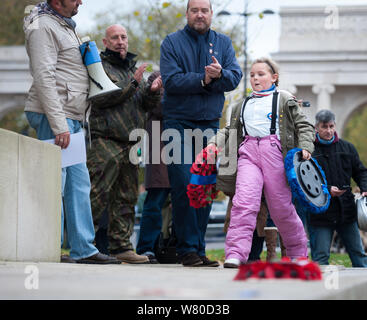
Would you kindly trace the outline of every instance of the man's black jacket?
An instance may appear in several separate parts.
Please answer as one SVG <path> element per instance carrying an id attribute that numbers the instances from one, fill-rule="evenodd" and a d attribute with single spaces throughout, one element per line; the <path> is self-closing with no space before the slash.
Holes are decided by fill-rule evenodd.
<path id="1" fill-rule="evenodd" d="M 316 159 L 324 171 L 326 176 L 329 192 L 331 186 L 335 186 L 340 187 L 351 184 L 351 177 L 357 184 L 363 193 L 367 190 L 367 170 L 362 163 L 359 158 L 358 152 L 352 144 L 344 140 L 338 138 L 337 134 L 335 134 L 335 139 L 333 143 L 329 145 L 321 144 L 317 139 L 315 142 L 315 150 L 311 156 Z M 339 197 L 332 197 L 328 210 L 324 213 L 320 214 L 311 214 L 310 221 L 312 226 L 321 226 L 328 227 L 351 223 L 357 220 L 357 212 L 353 193 L 349 190 Z"/>

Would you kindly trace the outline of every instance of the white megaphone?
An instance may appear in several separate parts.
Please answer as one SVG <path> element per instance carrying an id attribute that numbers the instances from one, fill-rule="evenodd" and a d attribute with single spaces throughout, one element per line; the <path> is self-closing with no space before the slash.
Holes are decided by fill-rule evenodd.
<path id="1" fill-rule="evenodd" d="M 79 48 L 83 59 L 83 62 L 87 68 L 89 76 L 90 82 L 88 100 L 94 98 L 98 96 L 102 96 L 113 92 L 122 91 L 122 89 L 117 86 L 109 79 L 104 70 L 96 43 L 94 41 L 90 41 L 90 37 L 85 37 L 82 39 L 83 43 Z"/>

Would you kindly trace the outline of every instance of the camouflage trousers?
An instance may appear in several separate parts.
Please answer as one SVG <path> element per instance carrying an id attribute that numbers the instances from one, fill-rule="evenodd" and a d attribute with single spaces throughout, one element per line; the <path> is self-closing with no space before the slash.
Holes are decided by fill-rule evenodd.
<path id="1" fill-rule="evenodd" d="M 87 153 L 87 165 L 89 170 L 91 181 L 91 201 L 94 225 L 97 233 L 100 220 L 105 211 L 107 211 L 108 217 L 108 227 L 109 249 L 112 252 L 118 250 L 133 250 L 130 238 L 133 232 L 135 217 L 135 212 L 134 207 L 137 201 L 138 195 L 138 167 L 130 163 L 129 158 L 130 145 L 102 138 L 92 140 L 92 146 Z"/>

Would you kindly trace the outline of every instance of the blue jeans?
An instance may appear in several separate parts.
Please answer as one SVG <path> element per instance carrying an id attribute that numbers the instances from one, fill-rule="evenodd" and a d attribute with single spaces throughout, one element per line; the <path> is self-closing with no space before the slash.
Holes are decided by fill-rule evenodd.
<path id="1" fill-rule="evenodd" d="M 317 262 L 321 265 L 329 265 L 328 261 L 330 256 L 330 250 L 332 238 L 335 229 L 340 236 L 350 258 L 353 267 L 367 267 L 367 256 L 364 251 L 358 227 L 357 222 L 353 223 L 339 226 L 335 228 L 331 227 L 317 227 L 313 226 L 314 246 L 312 256 L 313 261 Z"/>
<path id="2" fill-rule="evenodd" d="M 179 136 L 170 137 L 170 140 L 165 142 L 166 146 L 173 145 L 173 153 L 178 150 L 180 153 L 172 163 L 167 165 L 171 189 L 172 211 L 173 223 L 177 240 L 176 252 L 181 257 L 186 254 L 192 252 L 196 253 L 200 256 L 205 256 L 205 235 L 211 208 L 211 204 L 204 208 L 196 209 L 190 206 L 187 194 L 187 186 L 189 185 L 191 177 L 190 169 L 195 159 L 195 143 L 199 140 L 188 135 L 188 129 L 194 130 L 199 129 L 203 131 L 207 129 L 211 129 L 213 134 L 216 134 L 219 125 L 219 121 L 204 121 L 170 120 L 163 120 L 163 130 L 172 129 L 178 130 Z M 200 142 L 204 143 L 198 152 L 208 143 L 206 137 Z M 176 156 L 170 152 L 168 156 L 173 157 Z"/>
<path id="3" fill-rule="evenodd" d="M 161 212 L 164 204 L 169 194 L 170 190 L 169 188 L 147 188 L 147 195 L 145 199 L 142 215 L 140 223 L 140 231 L 136 251 L 139 254 L 147 253 L 154 254 L 154 247 L 162 228 L 162 214 Z"/>
<path id="4" fill-rule="evenodd" d="M 93 244 L 95 234 L 92 216 L 90 200 L 90 182 L 89 173 L 86 164 L 82 163 L 64 168 L 62 168 L 62 193 L 64 205 L 61 208 L 61 246 L 63 242 L 64 218 L 64 206 L 65 208 L 66 224 L 67 236 L 70 247 L 70 257 L 74 259 L 80 259 L 92 256 L 99 252 Z M 35 129 L 39 140 L 45 140 L 55 138 L 46 116 L 43 114 L 32 112 L 26 112 L 27 119 L 31 127 Z M 79 121 L 67 119 L 70 133 L 76 133 L 82 130 Z"/>

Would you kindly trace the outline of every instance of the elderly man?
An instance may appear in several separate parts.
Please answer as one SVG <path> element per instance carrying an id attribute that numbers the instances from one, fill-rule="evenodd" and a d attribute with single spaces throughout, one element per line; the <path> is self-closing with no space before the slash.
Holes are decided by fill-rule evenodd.
<path id="1" fill-rule="evenodd" d="M 205 255 L 205 235 L 211 207 L 195 209 L 189 205 L 189 201 L 186 191 L 191 178 L 190 168 L 195 156 L 191 147 L 186 147 L 192 143 L 202 143 L 206 146 L 207 141 L 203 139 L 190 137 L 187 133 L 191 130 L 215 134 L 218 129 L 224 103 L 224 92 L 235 90 L 241 79 L 242 73 L 235 57 L 235 52 L 229 38 L 210 29 L 213 13 L 212 7 L 209 0 L 190 0 L 187 4 L 186 18 L 188 23 L 183 29 L 171 34 L 166 37 L 161 46 L 160 67 L 165 90 L 163 101 L 163 129 L 175 129 L 180 135 L 181 141 L 178 141 L 181 152 L 180 161 L 175 161 L 167 166 L 172 192 L 172 206 L 173 222 L 177 239 L 177 252 L 184 266 L 209 266 L 216 267 L 220 264 L 216 261 L 210 261 Z"/>
<path id="2" fill-rule="evenodd" d="M 43 140 L 55 138 L 55 144 L 63 148 L 67 148 L 70 142 L 70 134 L 82 131 L 81 124 L 88 106 L 87 98 L 89 83 L 87 71 L 83 63 L 79 48 L 80 40 L 77 35 L 75 29 L 76 24 L 71 17 L 77 14 L 81 0 L 48 0 L 37 5 L 25 19 L 24 26 L 27 52 L 30 60 L 30 68 L 33 80 L 25 106 L 26 115 L 30 124 L 36 131 L 39 139 Z M 61 257 L 63 262 L 72 262 L 102 264 L 111 263 L 121 263 L 115 258 L 107 256 L 99 252 L 93 243 L 95 235 L 93 225 L 90 201 L 90 180 L 86 164 L 82 163 L 62 169 L 62 192 L 65 210 L 68 241 L 71 247 L 70 256 Z M 62 233 L 63 235 L 64 212 L 62 207 Z"/>
<path id="3" fill-rule="evenodd" d="M 147 66 L 146 62 L 136 69 L 136 55 L 128 52 L 128 36 L 124 27 L 120 25 L 112 25 L 106 29 L 105 36 L 103 42 L 106 48 L 100 55 L 104 69 L 109 78 L 122 90 L 120 94 L 113 93 L 92 99 L 92 107 L 89 122 L 91 134 L 91 147 L 88 151 L 87 158 L 87 163 L 90 173 L 92 185 L 91 195 L 92 207 L 97 239 L 104 239 L 108 233 L 109 246 L 108 251 L 122 262 L 135 264 L 144 263 L 149 263 L 148 257 L 137 255 L 134 251 L 130 239 L 133 232 L 135 213 L 134 209 L 138 196 L 138 166 L 129 162 L 129 155 L 133 142 L 129 142 L 129 133 L 136 128 L 144 128 L 144 112 L 153 109 L 160 101 L 160 90 L 163 82 L 159 76 L 149 87 L 144 80 L 143 74 Z M 103 245 L 103 241 L 97 241 L 97 248 Z M 106 217 L 108 217 L 108 223 L 101 223 Z"/>
<path id="4" fill-rule="evenodd" d="M 367 267 L 367 257 L 364 251 L 357 223 L 357 212 L 353 194 L 350 187 L 351 177 L 357 183 L 361 190 L 362 196 L 367 196 L 367 170 L 361 162 L 357 151 L 351 143 L 339 138 L 336 131 L 335 115 L 330 110 L 321 110 L 316 115 L 316 123 L 315 127 L 317 132 L 315 144 L 315 150 L 312 156 L 318 161 L 325 173 L 328 186 L 331 196 L 331 201 L 328 209 L 325 213 L 316 215 L 310 214 L 310 222 L 312 230 L 311 248 L 312 252 L 312 259 L 322 265 L 328 264 L 330 253 L 330 248 L 333 234 L 336 229 L 344 244 L 354 267 Z"/>

